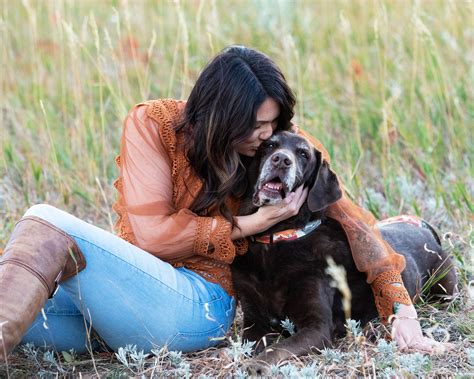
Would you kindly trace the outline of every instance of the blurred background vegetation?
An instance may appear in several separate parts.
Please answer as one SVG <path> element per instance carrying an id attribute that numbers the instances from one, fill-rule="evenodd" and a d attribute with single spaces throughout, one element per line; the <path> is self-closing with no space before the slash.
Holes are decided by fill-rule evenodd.
<path id="1" fill-rule="evenodd" d="M 259 49 L 275 60 L 285 74 L 298 99 L 296 122 L 320 139 L 330 152 L 334 167 L 344 181 L 350 195 L 380 218 L 405 212 L 420 214 L 446 231 L 461 237 L 467 252 L 472 238 L 473 211 L 474 53 L 473 1 L 390 1 L 368 0 L 342 1 L 231 0 L 139 1 L 15 1 L 1 0 L 0 148 L 0 246 L 5 243 L 14 224 L 31 204 L 45 202 L 67 210 L 88 221 L 111 231 L 115 215 L 111 209 L 115 196 L 112 184 L 117 175 L 114 157 L 118 153 L 122 121 L 132 105 L 143 100 L 163 97 L 186 98 L 199 72 L 212 56 L 230 44 L 242 44 Z"/>

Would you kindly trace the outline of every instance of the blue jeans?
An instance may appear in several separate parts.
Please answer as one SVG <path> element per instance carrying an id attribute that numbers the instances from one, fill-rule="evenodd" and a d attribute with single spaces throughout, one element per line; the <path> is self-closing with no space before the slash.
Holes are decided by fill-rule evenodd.
<path id="1" fill-rule="evenodd" d="M 50 205 L 40 204 L 31 207 L 25 214 L 40 217 L 66 232 L 76 241 L 86 260 L 87 267 L 77 275 L 62 283 L 53 298 L 48 301 L 24 337 L 22 343 L 32 342 L 38 346 L 47 346 L 61 351 L 73 348 L 79 353 L 85 352 L 89 346 L 88 337 L 92 328 L 114 351 L 128 344 L 136 344 L 139 350 L 149 351 L 153 348 L 167 345 L 169 350 L 192 351 L 217 345 L 231 325 L 235 314 L 235 300 L 225 292 L 221 286 L 207 281 L 197 274 L 185 268 L 176 268 L 113 234 L 83 221 Z"/>

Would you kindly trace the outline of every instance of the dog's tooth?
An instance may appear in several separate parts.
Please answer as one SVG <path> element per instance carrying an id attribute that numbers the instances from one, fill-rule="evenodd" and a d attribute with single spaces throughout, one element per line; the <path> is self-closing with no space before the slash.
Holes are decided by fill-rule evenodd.
<path id="1" fill-rule="evenodd" d="M 275 190 L 280 190 L 282 186 L 282 184 L 278 183 L 267 183 L 265 186 L 268 188 Z"/>

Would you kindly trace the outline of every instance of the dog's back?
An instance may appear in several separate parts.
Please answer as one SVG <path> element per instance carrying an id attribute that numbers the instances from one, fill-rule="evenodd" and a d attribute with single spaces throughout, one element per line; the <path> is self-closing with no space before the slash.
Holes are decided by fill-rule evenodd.
<path id="1" fill-rule="evenodd" d="M 442 249 L 440 239 L 433 227 L 424 220 L 414 216 L 399 216 L 381 221 L 378 225 L 383 237 L 391 246 L 394 250 L 405 256 L 406 267 L 402 274 L 405 285 L 412 299 L 416 300 L 423 293 L 427 297 L 449 297 L 457 292 L 457 279 L 452 258 Z"/>

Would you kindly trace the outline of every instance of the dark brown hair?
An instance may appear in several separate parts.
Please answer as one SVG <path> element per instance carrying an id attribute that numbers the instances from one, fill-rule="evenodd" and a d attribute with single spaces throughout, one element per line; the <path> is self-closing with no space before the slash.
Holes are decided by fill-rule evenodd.
<path id="1" fill-rule="evenodd" d="M 202 179 L 204 184 L 202 189 L 191 206 L 191 210 L 200 215 L 205 215 L 211 208 L 216 209 L 227 219 L 232 222 L 232 216 L 224 201 L 231 195 L 241 196 L 245 190 L 245 167 L 239 155 L 235 150 L 235 146 L 250 137 L 256 125 L 256 113 L 261 104 L 268 98 L 272 98 L 280 107 L 277 130 L 288 130 L 294 113 L 295 98 L 282 73 L 272 60 L 264 54 L 255 50 L 241 46 L 232 46 L 223 50 L 208 63 L 198 78 L 187 101 L 183 119 L 176 127 L 177 132 L 185 132 L 187 157 L 198 176 Z"/>

